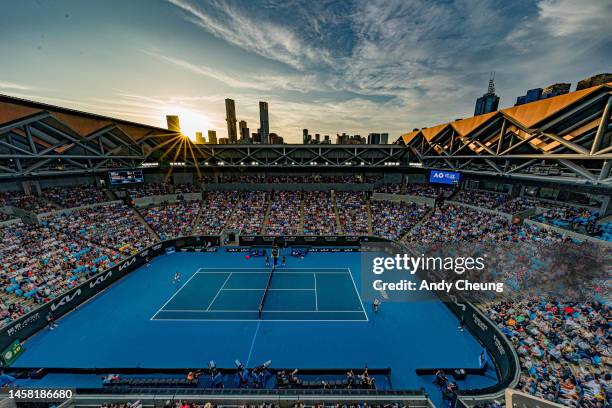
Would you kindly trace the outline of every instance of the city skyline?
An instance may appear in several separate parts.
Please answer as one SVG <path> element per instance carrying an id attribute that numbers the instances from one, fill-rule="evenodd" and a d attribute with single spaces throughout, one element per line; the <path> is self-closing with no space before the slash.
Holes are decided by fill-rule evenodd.
<path id="1" fill-rule="evenodd" d="M 0 17 L 0 51 L 4 57 L 0 78 L 0 93 L 163 127 L 166 115 L 179 115 L 182 129 L 192 138 L 196 131 L 214 130 L 219 138 L 228 137 L 224 99 L 234 99 L 236 120 L 248 122 L 253 133 L 260 124 L 259 101 L 269 102 L 269 132 L 280 134 L 288 143 L 301 143 L 303 127 L 319 134 L 389 132 L 391 141 L 416 127 L 421 127 L 472 115 L 475 100 L 483 94 L 491 71 L 495 71 L 496 92 L 500 97 L 500 108 L 512 106 L 524 90 L 559 82 L 571 82 L 574 90 L 577 81 L 594 74 L 609 71 L 612 52 L 612 28 L 606 23 L 612 13 L 612 4 L 594 0 L 578 3 L 567 0 L 518 1 L 507 4 L 491 0 L 436 2 L 415 1 L 279 2 L 232 2 L 183 0 L 86 3 L 66 0 L 51 2 L 28 0 L 7 5 Z"/>

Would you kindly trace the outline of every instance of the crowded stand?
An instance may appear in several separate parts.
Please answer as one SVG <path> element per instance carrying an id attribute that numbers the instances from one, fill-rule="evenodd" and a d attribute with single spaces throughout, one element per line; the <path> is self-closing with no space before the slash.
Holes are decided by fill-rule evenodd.
<path id="1" fill-rule="evenodd" d="M 2 212 L 0 212 L 0 222 L 2 222 L 10 220 L 15 219 L 15 218 L 16 217 L 11 214 L 6 213 Z"/>
<path id="2" fill-rule="evenodd" d="M 610 392 L 611 376 L 609 368 L 612 363 L 610 328 L 610 306 L 595 302 L 580 303 L 534 297 L 532 300 L 501 302 L 489 305 L 485 309 L 488 315 L 492 318 L 511 341 L 517 351 L 523 371 L 517 388 L 532 395 L 572 407 L 605 407 L 610 403 Z"/>
<path id="3" fill-rule="evenodd" d="M 293 235 L 297 234 L 299 222 L 301 200 L 299 192 L 287 191 L 279 191 L 274 193 L 270 207 L 269 217 L 264 227 L 264 235 Z"/>
<path id="4" fill-rule="evenodd" d="M 109 201 L 108 197 L 104 191 L 95 186 L 87 186 L 66 187 L 50 187 L 42 190 L 43 196 L 48 200 L 57 204 L 63 208 L 70 208 L 89 205 Z"/>
<path id="5" fill-rule="evenodd" d="M 363 192 L 338 192 L 336 195 L 336 203 L 339 215 L 342 232 L 347 235 L 365 235 L 369 233 L 369 226 L 368 203 L 367 193 Z"/>
<path id="6" fill-rule="evenodd" d="M 192 234 L 217 235 L 225 228 L 238 229 L 244 234 L 287 235 L 299 234 L 298 228 L 302 201 L 304 235 L 337 235 L 334 196 L 343 235 L 368 234 L 371 216 L 371 234 L 407 243 L 464 242 L 523 242 L 570 243 L 572 239 L 549 229 L 528 224 L 514 225 L 505 216 L 450 203 L 432 208 L 411 203 L 368 199 L 367 192 L 301 192 L 277 191 L 271 196 L 265 192 L 214 191 L 205 193 L 203 200 L 159 205 L 141 210 L 144 220 L 163 240 Z M 126 257 L 155 243 L 132 209 L 121 203 L 107 203 L 97 206 L 43 216 L 39 225 L 14 224 L 0 227 L 0 283 L 1 291 L 0 317 L 3 326 L 99 272 L 112 267 Z M 610 308 L 606 301 L 570 302 L 539 297 L 527 300 L 497 300 L 480 305 L 513 343 L 520 358 L 522 372 L 518 389 L 568 406 L 606 406 L 610 399 Z M 555 220 L 577 223 L 581 219 L 592 219 L 597 214 L 583 208 L 558 205 L 547 209 L 535 219 L 551 223 Z M 507 197 L 495 193 L 467 191 L 460 199 L 490 209 Z M 540 203 L 530 198 L 515 198 L 497 207 L 502 212 L 515 213 Z M 75 204 L 74 198 L 88 189 L 63 192 L 55 189 L 47 189 L 47 196 L 62 205 Z M 419 191 L 423 196 L 441 190 L 405 186 L 395 191 L 390 186 L 387 192 Z M 268 221 L 263 225 L 268 204 L 270 209 Z"/>
<path id="7" fill-rule="evenodd" d="M 493 209 L 498 207 L 504 203 L 509 199 L 509 195 L 483 190 L 460 190 L 452 199 L 456 201 L 472 205 Z"/>
<path id="8" fill-rule="evenodd" d="M 393 240 L 399 239 L 423 217 L 427 211 L 427 207 L 413 203 L 384 201 L 380 200 L 371 200 L 372 224 L 372 231 L 374 235 Z"/>
<path id="9" fill-rule="evenodd" d="M 236 229 L 240 231 L 244 234 L 255 234 L 259 233 L 264 220 L 268 202 L 268 194 L 260 191 L 252 191 L 250 192 L 232 192 L 235 196 L 235 206 L 231 216 L 226 224 L 225 228 L 232 229 Z"/>
<path id="10" fill-rule="evenodd" d="M 187 183 L 183 183 L 181 184 L 176 184 L 174 187 L 174 194 L 198 193 L 202 191 L 199 185 L 197 184 Z"/>
<path id="11" fill-rule="evenodd" d="M 170 189 L 170 185 L 166 183 L 143 183 L 145 184 L 134 185 L 127 187 L 122 188 L 121 190 L 125 191 L 132 199 L 145 197 L 149 196 L 164 195 L 172 194 Z"/>
<path id="12" fill-rule="evenodd" d="M 287 184 L 304 183 L 375 183 L 383 179 L 377 176 L 349 175 L 327 175 L 311 174 L 309 175 L 223 175 L 219 176 L 218 181 L 220 183 L 283 183 Z M 214 179 L 209 181 L 214 183 Z"/>
<path id="13" fill-rule="evenodd" d="M 222 192 L 212 191 L 206 193 L 202 206 L 203 210 L 197 223 L 195 229 L 195 234 L 206 235 L 219 235 L 230 218 L 233 212 L 240 193 L 236 192 Z"/>
<path id="14" fill-rule="evenodd" d="M 16 191 L 4 191 L 0 197 L 0 205 L 5 206 L 11 206 L 15 207 L 38 214 L 57 210 L 59 207 L 51 202 L 35 195 L 25 193 Z"/>
<path id="15" fill-rule="evenodd" d="M 593 230 L 593 235 L 603 240 L 610 242 L 612 242 L 612 221 L 605 221 L 607 222 L 602 222 L 596 225 L 594 232 Z"/>
<path id="16" fill-rule="evenodd" d="M 452 191 L 451 187 L 431 185 L 429 184 L 422 184 L 415 183 L 411 184 L 385 184 L 376 188 L 374 192 L 384 193 L 409 195 L 436 198 L 442 194 L 449 195 Z"/>
<path id="17" fill-rule="evenodd" d="M 570 229 L 576 229 L 580 226 L 594 226 L 596 220 L 598 215 L 597 211 L 585 208 L 568 205 L 557 204 L 545 209 L 542 213 L 532 217 L 535 220 L 563 228 Z"/>
<path id="18" fill-rule="evenodd" d="M 336 217 L 330 192 L 322 191 L 316 192 L 302 192 L 304 205 L 303 211 L 304 223 L 304 235 L 327 235 L 336 234 Z"/>
<path id="19" fill-rule="evenodd" d="M 422 222 L 418 227 L 411 230 L 405 237 L 405 242 L 422 242 L 420 243 L 477 241 L 496 242 L 500 241 L 517 242 L 522 242 L 531 240 L 547 242 L 564 242 L 567 238 L 553 231 L 532 226 L 526 225 L 522 227 L 511 225 L 506 217 L 457 205 L 448 204 L 441 207 L 436 207 Z"/>
<path id="20" fill-rule="evenodd" d="M 132 209 L 121 203 L 114 202 L 99 206 L 81 209 L 53 215 L 43 218 L 42 223 L 59 231 L 64 231 L 71 236 L 80 237 L 101 246 L 113 249 L 123 254 L 128 255 L 135 253 L 152 244 L 154 240 L 149 234 L 145 227 L 136 217 Z"/>
<path id="21" fill-rule="evenodd" d="M 523 197 L 516 197 L 504 203 L 496 209 L 502 212 L 510 214 L 515 214 L 531 209 L 544 206 L 546 205 L 539 200 L 534 198 L 521 196 Z"/>
<path id="22" fill-rule="evenodd" d="M 435 198 L 441 195 L 447 196 L 451 194 L 454 188 L 452 187 L 434 185 L 426 184 L 406 184 L 405 194 L 424 197 Z"/>
<path id="23" fill-rule="evenodd" d="M 184 202 L 182 201 L 148 208 L 140 211 L 145 220 L 159 236 L 161 240 L 165 240 L 178 237 L 188 236 L 192 235 L 193 225 L 200 209 L 200 200 Z"/>
<path id="24" fill-rule="evenodd" d="M 45 303 L 97 273 L 114 265 L 122 256 L 115 250 L 94 244 L 54 224 L 44 223 L 40 225 L 26 225 L 21 222 L 0 228 L 0 283 L 3 293 L 0 308 L 0 316 L 4 325 L 30 311 L 33 305 Z"/>
<path id="25" fill-rule="evenodd" d="M 428 217 L 417 227 L 411 230 L 404 238 L 406 242 L 446 242 L 479 240 L 485 237 L 493 236 L 494 240 L 497 236 L 497 232 L 505 230 L 506 221 L 503 217 L 486 213 L 479 213 L 479 223 L 474 223 L 472 218 L 475 210 L 456 205 L 449 204 L 442 207 L 438 207 L 434 208 Z"/>

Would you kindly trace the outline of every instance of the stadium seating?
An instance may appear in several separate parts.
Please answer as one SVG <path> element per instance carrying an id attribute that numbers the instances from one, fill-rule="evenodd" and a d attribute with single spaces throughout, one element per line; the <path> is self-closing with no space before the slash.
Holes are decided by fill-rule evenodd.
<path id="1" fill-rule="evenodd" d="M 12 191 L 10 192 L 3 192 L 0 196 L 0 205 L 5 206 L 11 206 L 36 213 L 43 213 L 60 209 L 60 207 L 42 198 L 35 195 Z"/>
<path id="2" fill-rule="evenodd" d="M 141 211 L 142 215 L 146 221 L 160 237 L 163 240 L 179 237 L 192 235 L 193 225 L 200 209 L 200 201 L 191 201 L 189 202 L 180 202 L 148 208 Z"/>
<path id="3" fill-rule="evenodd" d="M 372 229 L 374 235 L 396 240 L 400 238 L 422 218 L 427 211 L 427 207 L 419 205 L 402 202 L 398 202 L 380 201 L 376 200 L 372 202 Z"/>
<path id="4" fill-rule="evenodd" d="M 508 195 L 484 190 L 460 190 L 453 198 L 453 200 L 464 203 L 487 208 L 492 209 L 496 208 L 503 204 L 511 198 Z"/>
<path id="5" fill-rule="evenodd" d="M 81 238 L 105 247 L 110 248 L 127 255 L 137 252 L 152 244 L 154 240 L 148 233 L 145 226 L 137 219 L 132 209 L 123 204 L 117 203 L 110 203 L 105 205 L 90 208 L 80 209 L 71 212 L 54 215 L 43 219 L 43 224 L 55 229 L 64 231 L 72 236 Z"/>
<path id="6" fill-rule="evenodd" d="M 255 234 L 259 233 L 263 223 L 268 202 L 268 193 L 258 191 L 248 192 L 234 193 L 235 197 L 235 207 L 225 226 L 226 228 L 239 230 L 244 234 Z"/>
<path id="7" fill-rule="evenodd" d="M 269 218 L 264 227 L 264 235 L 296 235 L 298 229 L 300 214 L 300 193 L 288 191 L 282 192 L 275 192 L 271 204 Z"/>
<path id="8" fill-rule="evenodd" d="M 171 194 L 170 185 L 166 183 L 144 183 L 146 184 L 134 185 L 130 185 L 132 186 L 122 188 L 132 199 L 158 195 L 164 195 Z"/>
<path id="9" fill-rule="evenodd" d="M 238 192 L 216 192 L 212 191 L 206 193 L 202 206 L 203 210 L 199 220 L 196 225 L 196 234 L 205 235 L 218 235 L 229 220 L 236 206 L 236 202 L 240 195 Z"/>
<path id="10" fill-rule="evenodd" d="M 337 204 L 342 232 L 347 235 L 367 235 L 370 229 L 369 222 L 369 213 L 366 193 L 362 192 L 338 192 L 336 195 Z"/>
<path id="11" fill-rule="evenodd" d="M 77 186 L 73 187 L 53 187 L 42 189 L 43 196 L 48 200 L 57 204 L 63 208 L 70 208 L 95 204 L 107 201 L 110 201 L 108 197 L 104 191 L 94 186 Z"/>
<path id="12" fill-rule="evenodd" d="M 337 230 L 337 225 L 334 207 L 330 192 L 318 191 L 320 192 L 303 192 L 304 209 L 303 213 L 304 221 L 304 235 L 326 235 L 335 234 Z"/>
<path id="13" fill-rule="evenodd" d="M 0 227 L 0 324 L 5 325 L 94 275 L 155 242 L 147 227 L 156 232 L 162 240 L 193 234 L 218 234 L 224 229 L 238 229 L 244 234 L 290 235 L 303 233 L 307 235 L 354 234 L 371 234 L 408 243 L 463 242 L 534 242 L 563 243 L 574 242 L 568 236 L 543 227 L 527 224 L 513 226 L 505 216 L 452 203 L 432 208 L 404 202 L 369 199 L 367 192 L 291 191 L 261 192 L 217 191 L 205 192 L 201 200 L 160 204 L 141 210 L 144 223 L 133 209 L 122 203 L 104 203 L 108 198 L 104 191 L 92 187 L 44 188 L 42 198 L 17 193 L 0 195 L 2 203 L 41 212 L 51 209 L 101 203 L 95 206 L 43 216 L 39 225 L 27 225 L 21 222 Z M 519 388 L 525 392 L 570 406 L 597 406 L 609 394 L 610 336 L 610 310 L 605 298 L 580 302 L 540 297 L 527 300 L 498 300 L 485 303 L 482 308 L 512 341 L 520 357 L 522 372 Z M 587 209 L 524 197 L 510 198 L 503 194 L 474 190 L 457 192 L 453 200 L 512 214 L 539 207 L 545 211 L 532 217 L 538 221 L 567 228 L 594 222 L 598 214 Z M 379 192 L 436 197 L 441 194 L 450 193 L 450 189 L 416 185 L 386 185 L 375 190 Z M 129 189 L 131 198 L 170 192 L 168 185 L 155 184 Z M 612 241 L 612 221 L 598 224 L 596 233 L 601 239 Z M 315 178 L 294 179 L 288 176 L 273 179 L 279 182 L 315 182 Z M 198 191 L 197 185 L 177 185 L 173 190 L 184 193 Z M 588 286 L 598 295 L 607 289 L 601 282 Z M 241 176 L 232 180 L 254 182 L 251 176 Z"/>

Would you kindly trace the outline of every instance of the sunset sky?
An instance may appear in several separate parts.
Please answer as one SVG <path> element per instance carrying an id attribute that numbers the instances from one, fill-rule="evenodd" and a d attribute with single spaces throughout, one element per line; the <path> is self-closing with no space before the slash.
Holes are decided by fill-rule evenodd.
<path id="1" fill-rule="evenodd" d="M 186 133 L 216 128 L 219 137 L 226 136 L 224 98 L 235 99 L 238 120 L 246 120 L 252 132 L 258 128 L 258 100 L 269 102 L 271 132 L 277 132 L 289 142 L 301 142 L 301 128 L 308 128 L 312 134 L 389 132 L 392 140 L 415 127 L 421 127 L 472 115 L 476 98 L 485 93 L 490 71 L 494 71 L 501 107 L 511 106 L 528 88 L 543 87 L 556 82 L 575 82 L 593 74 L 612 71 L 612 2 L 607 0 L 498 0 L 416 1 L 410 0 L 322 1 L 264 0 L 258 1 L 137 0 L 72 1 L 66 0 L 2 0 L 0 18 L 0 93 L 165 127 L 165 114 L 180 114 Z"/>

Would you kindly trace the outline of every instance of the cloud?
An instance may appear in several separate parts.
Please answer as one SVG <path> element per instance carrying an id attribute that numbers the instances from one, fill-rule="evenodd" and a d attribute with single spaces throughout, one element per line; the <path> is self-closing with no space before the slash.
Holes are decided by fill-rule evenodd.
<path id="1" fill-rule="evenodd" d="M 296 75 L 284 74 L 273 72 L 264 72 L 240 73 L 228 71 L 222 71 L 203 65 L 197 65 L 192 62 L 183 59 L 167 56 L 160 53 L 142 50 L 148 55 L 200 75 L 219 81 L 232 88 L 261 91 L 267 91 L 271 89 L 294 91 L 303 93 L 312 91 L 325 89 L 317 80 L 316 75 Z"/>
<path id="2" fill-rule="evenodd" d="M 556 37 L 581 36 L 587 36 L 596 35 L 601 37 L 612 35 L 612 2 L 604 0 L 583 0 L 579 1 L 571 0 L 543 0 L 538 3 L 539 15 L 539 20 L 545 25 L 552 35 Z"/>
<path id="3" fill-rule="evenodd" d="M 236 7 L 227 2 L 212 0 L 207 2 L 206 7 L 202 7 L 188 0 L 167 0 L 185 12 L 189 21 L 203 28 L 215 36 L 246 50 L 257 54 L 266 58 L 286 64 L 297 69 L 303 68 L 305 63 L 321 61 L 331 62 L 327 51 L 304 43 L 297 34 L 287 25 L 276 23 L 267 19 L 263 13 L 259 14 L 257 19 L 252 18 Z"/>
<path id="4" fill-rule="evenodd" d="M 244 88 L 258 90 L 266 90 L 265 84 L 259 82 L 239 80 L 237 73 L 230 74 L 202 65 L 197 65 L 185 60 L 164 55 L 149 51 L 143 51 L 148 55 L 185 69 L 194 73 L 208 77 L 221 82 L 233 88 Z"/>
<path id="5" fill-rule="evenodd" d="M 27 91 L 36 89 L 37 88 L 27 85 L 23 85 L 15 83 L 7 82 L 0 82 L 0 89 L 7 90 Z"/>
<path id="6" fill-rule="evenodd" d="M 176 81 L 176 86 L 155 86 L 159 69 L 135 74 L 122 73 L 121 89 L 99 89 L 95 98 L 71 87 L 71 79 L 61 84 L 67 98 L 80 100 L 82 109 L 117 115 L 129 115 L 132 120 L 164 122 L 160 107 L 184 107 L 207 115 L 222 136 L 224 132 L 224 98 L 235 98 L 239 118 L 247 120 L 254 130 L 259 120 L 257 101 L 266 99 L 270 104 L 271 128 L 290 141 L 300 141 L 301 128 L 306 127 L 314 133 L 335 135 L 336 131 L 366 134 L 373 131 L 389 131 L 393 137 L 416 127 L 429 126 L 472 114 L 476 98 L 486 91 L 489 73 L 496 70 L 496 84 L 502 107 L 509 106 L 528 89 L 562 81 L 572 82 L 609 69 L 612 49 L 612 2 L 602 0 L 444 0 L 316 0 L 166 0 L 169 8 L 177 13 L 167 17 L 166 37 L 153 45 L 145 42 L 159 35 L 154 26 L 138 27 L 139 21 L 124 30 L 145 41 L 132 42 L 128 58 L 141 59 L 144 53 L 153 60 L 145 60 L 146 67 L 159 63 L 177 77 L 186 76 L 189 81 Z M 27 79 L 11 76 L 16 83 L 0 83 L 0 88 L 23 93 L 52 94 L 31 91 Z M 93 61 L 82 61 L 105 70 L 111 73 L 109 66 Z M 70 75 L 55 75 L 51 70 L 47 77 L 60 80 Z M 203 51 L 201 38 L 207 36 L 206 47 Z M 140 35 L 151 30 L 151 36 Z"/>

